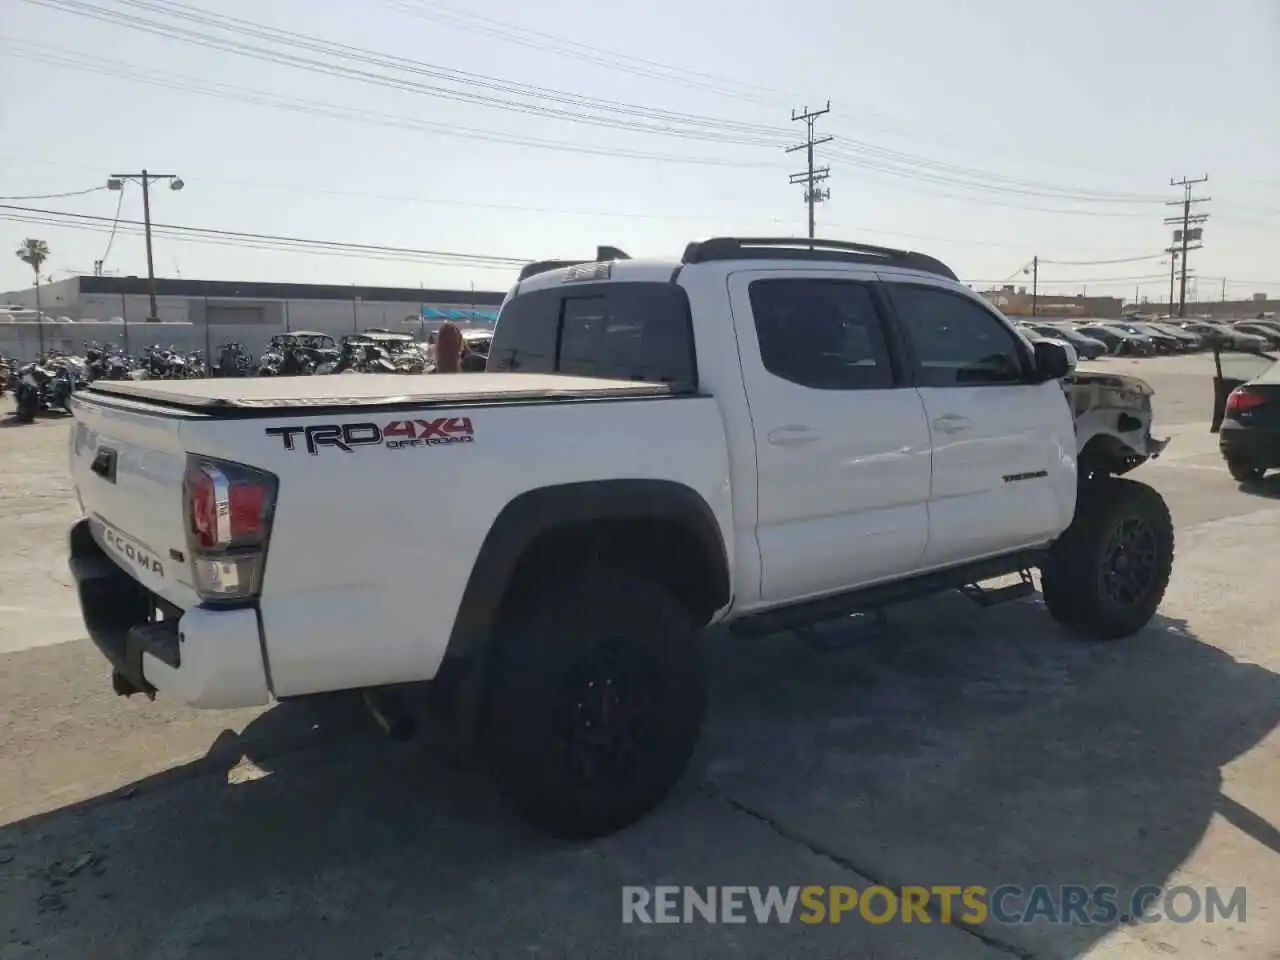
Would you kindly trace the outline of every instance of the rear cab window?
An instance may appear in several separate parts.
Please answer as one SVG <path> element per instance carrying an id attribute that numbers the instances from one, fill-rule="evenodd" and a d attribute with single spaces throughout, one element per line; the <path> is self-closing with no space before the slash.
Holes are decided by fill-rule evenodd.
<path id="1" fill-rule="evenodd" d="M 690 309 L 684 289 L 673 283 L 630 281 L 565 284 L 514 295 L 501 310 L 489 352 L 488 371 L 544 373 L 696 386 L 697 373 Z"/>

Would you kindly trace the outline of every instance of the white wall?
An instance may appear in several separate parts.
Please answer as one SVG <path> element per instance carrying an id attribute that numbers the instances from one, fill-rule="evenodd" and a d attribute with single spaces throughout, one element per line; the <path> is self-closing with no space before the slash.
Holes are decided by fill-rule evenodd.
<path id="1" fill-rule="evenodd" d="M 68 316 L 79 320 L 78 279 L 74 278 L 42 284 L 40 288 L 40 310 L 48 317 Z M 18 290 L 0 293 L 0 304 L 20 304 L 33 310 L 36 305 L 36 292 L 34 287 L 28 287 Z"/>

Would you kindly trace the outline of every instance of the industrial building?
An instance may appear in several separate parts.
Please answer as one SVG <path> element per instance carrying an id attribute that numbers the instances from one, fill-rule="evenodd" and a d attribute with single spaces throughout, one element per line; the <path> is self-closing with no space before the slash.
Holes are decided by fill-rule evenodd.
<path id="1" fill-rule="evenodd" d="M 35 287 L 0 294 L 0 353 L 28 360 L 37 354 L 42 337 L 45 348 L 75 352 L 91 341 L 124 346 L 135 355 L 152 342 L 186 351 L 211 349 L 226 341 L 237 341 L 254 353 L 260 352 L 272 336 L 292 330 L 313 330 L 339 337 L 370 328 L 382 328 L 424 335 L 449 319 L 464 325 L 492 325 L 506 292 L 237 281 L 209 281 L 165 278 L 155 280 L 155 319 L 151 319 L 151 290 L 146 278 L 128 277 L 76 276 L 39 286 L 40 317 L 37 321 Z"/>

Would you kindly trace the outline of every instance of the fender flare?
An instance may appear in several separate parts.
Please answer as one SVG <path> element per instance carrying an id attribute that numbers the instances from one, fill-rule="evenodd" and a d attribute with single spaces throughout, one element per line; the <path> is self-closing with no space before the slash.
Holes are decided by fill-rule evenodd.
<path id="1" fill-rule="evenodd" d="M 688 486 L 675 481 L 655 479 L 612 479 L 561 484 L 529 491 L 511 500 L 497 516 L 480 548 L 457 611 L 441 668 L 467 661 L 483 651 L 495 625 L 508 585 L 527 549 L 542 535 L 562 526 L 599 520 L 672 519 L 684 523 L 700 544 L 711 567 L 717 609 L 729 603 L 731 590 L 727 548 L 715 515 L 705 498 Z"/>

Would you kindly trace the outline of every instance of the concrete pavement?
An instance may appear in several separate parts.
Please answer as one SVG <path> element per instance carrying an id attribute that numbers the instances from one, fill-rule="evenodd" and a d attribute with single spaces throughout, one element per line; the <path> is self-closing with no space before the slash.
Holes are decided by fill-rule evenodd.
<path id="1" fill-rule="evenodd" d="M 0 959 L 479 957 L 495 956 L 997 958 L 1279 956 L 1280 831 L 1280 659 L 1275 582 L 1280 482 L 1243 492 L 1225 473 L 1204 423 L 1211 397 L 1201 372 L 1174 358 L 1133 364 L 1156 385 L 1162 430 L 1175 436 L 1165 458 L 1137 474 L 1165 494 L 1180 530 L 1174 580 L 1157 622 L 1137 639 L 1113 646 L 1082 645 L 1063 636 L 1034 600 L 983 611 L 952 595 L 894 609 L 887 633 L 859 636 L 847 628 L 823 628 L 836 649 L 823 652 L 786 636 L 745 643 L 713 636 L 714 708 L 688 779 L 660 812 L 628 832 L 588 846 L 567 846 L 529 835 L 507 817 L 478 776 L 445 768 L 419 746 L 388 744 L 357 724 L 322 727 L 301 707 L 209 714 L 112 696 L 101 659 L 81 637 L 64 572 L 62 526 L 76 513 L 65 478 L 65 426 L 0 429 L 0 770 Z M 1187 884 L 1249 887 L 1247 921 L 1105 927 L 910 924 L 622 926 L 622 884 L 871 884 Z"/>

